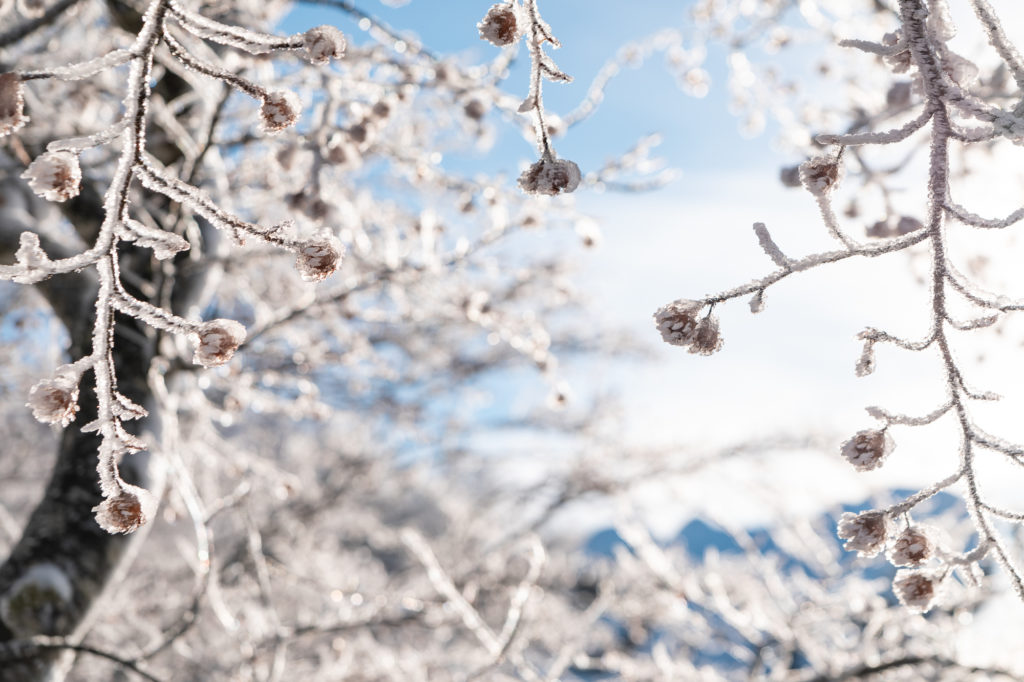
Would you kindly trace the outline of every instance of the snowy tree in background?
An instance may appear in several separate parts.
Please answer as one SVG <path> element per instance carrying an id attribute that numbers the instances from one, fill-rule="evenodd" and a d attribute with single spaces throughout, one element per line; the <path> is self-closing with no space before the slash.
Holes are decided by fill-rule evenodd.
<path id="1" fill-rule="evenodd" d="M 474 27 L 492 59 L 474 67 L 435 53 L 348 0 L 322 0 L 367 33 L 358 40 L 327 24 L 290 36 L 273 32 L 289 3 L 106 0 L 0 1 L 0 267 L 4 372 L 0 460 L 0 680 L 561 679 L 847 679 L 877 675 L 946 679 L 1014 674 L 1000 662 L 961 660 L 955 650 L 956 627 L 985 605 L 987 587 L 943 589 L 921 566 L 963 566 L 970 579 L 986 553 L 1003 551 L 993 531 L 967 556 L 947 553 L 930 527 L 910 523 L 907 510 L 935 502 L 936 487 L 896 514 L 889 508 L 816 523 L 786 518 L 769 537 L 722 522 L 723 554 L 658 543 L 628 498 L 654 484 L 684 493 L 693 473 L 731 461 L 755 462 L 781 448 L 816 449 L 815 441 L 758 442 L 705 456 L 685 451 L 650 451 L 620 440 L 614 412 L 599 403 L 573 413 L 558 357 L 633 352 L 632 341 L 596 332 L 570 277 L 573 256 L 601 236 L 570 196 L 594 187 L 637 191 L 663 184 L 647 137 L 599 169 L 585 169 L 556 153 L 555 142 L 596 111 L 608 82 L 625 66 L 661 54 L 685 91 L 700 96 L 708 89 L 705 41 L 728 42 L 734 109 L 754 132 L 765 110 L 794 111 L 786 84 L 754 78 L 746 48 L 786 47 L 795 9 L 819 40 L 830 41 L 833 18 L 904 29 L 874 51 L 917 67 L 945 26 L 917 2 L 697 2 L 688 26 L 618 50 L 575 109 L 558 116 L 544 107 L 543 85 L 570 81 L 549 54 L 559 44 L 538 0 L 483 3 Z M 536 141 L 536 155 L 517 177 L 455 173 L 444 158 L 486 135 L 484 120 L 498 116 Z M 870 136 L 819 141 L 848 148 L 815 156 L 797 172 L 850 254 L 869 248 L 887 252 L 925 240 L 925 221 L 890 220 L 905 235 L 863 248 L 834 226 L 829 200 L 856 142 L 888 141 Z M 727 297 L 675 302 L 658 315 L 665 338 L 705 356 L 723 347 L 718 320 L 701 310 Z M 953 101 L 973 102 L 954 75 L 937 75 L 887 99 L 922 126 Z M 517 484 L 494 452 L 519 437 L 541 451 L 567 440 L 569 455 L 542 481 Z M 549 531 L 595 505 L 617 509 L 613 541 L 582 547 Z M 550 398 L 525 417 L 487 411 L 484 394 L 516 381 L 546 384 Z M 882 597 L 879 578 L 843 555 L 828 527 L 837 521 L 849 547 L 905 567 L 894 580 L 905 609 Z M 883 428 L 856 434 L 842 452 L 859 469 L 879 466 L 894 444 Z M 822 109 L 783 121 L 796 146 L 830 114 Z M 756 236 L 785 275 L 798 269 L 760 225 Z M 529 82 L 508 81 L 509 64 L 522 52 L 529 58 Z M 992 111 L 992 130 L 1012 132 L 1016 114 Z M 993 41 L 1010 67 L 1015 54 L 989 18 Z M 971 524 L 949 513 L 935 521 L 963 535 Z M 767 280 L 750 290 L 762 306 Z M 876 121 L 856 119 L 853 137 Z M 943 64 L 966 66 L 943 51 Z M 864 185 L 885 184 L 865 171 Z"/>

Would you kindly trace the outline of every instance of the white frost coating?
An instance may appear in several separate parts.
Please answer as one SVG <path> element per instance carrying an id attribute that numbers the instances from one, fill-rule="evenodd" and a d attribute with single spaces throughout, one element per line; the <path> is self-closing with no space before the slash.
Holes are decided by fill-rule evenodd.
<path id="1" fill-rule="evenodd" d="M 303 47 L 302 35 L 296 39 L 276 36 L 220 23 L 185 9 L 178 2 L 171 2 L 170 7 L 171 11 L 184 27 L 196 36 L 234 47 L 253 54 L 263 54 L 280 49 L 299 49 Z"/>
<path id="2" fill-rule="evenodd" d="M 786 257 L 778 246 L 774 241 L 764 223 L 758 222 L 753 224 L 753 228 L 758 239 L 760 246 L 776 265 L 783 267 L 788 267 L 790 263 L 790 259 Z"/>
<path id="3" fill-rule="evenodd" d="M 128 125 L 128 120 L 122 119 L 102 130 L 90 135 L 56 140 L 47 145 L 47 152 L 67 151 L 77 153 L 86 149 L 109 143 L 124 133 Z"/>
<path id="4" fill-rule="evenodd" d="M 117 49 L 97 58 L 80 63 L 54 67 L 46 70 L 26 72 L 21 74 L 24 79 L 39 77 L 53 77 L 65 80 L 79 80 L 90 77 L 108 69 L 127 63 L 132 59 L 132 51 L 125 49 Z"/>
<path id="5" fill-rule="evenodd" d="M 290 221 L 268 227 L 250 223 L 228 213 L 214 204 L 202 190 L 160 170 L 149 162 L 136 169 L 137 177 L 146 188 L 164 195 L 188 207 L 206 219 L 217 228 L 230 232 L 239 231 L 245 234 L 259 238 L 272 243 L 292 248 L 298 248 L 301 243 L 279 236 L 287 231 Z"/>

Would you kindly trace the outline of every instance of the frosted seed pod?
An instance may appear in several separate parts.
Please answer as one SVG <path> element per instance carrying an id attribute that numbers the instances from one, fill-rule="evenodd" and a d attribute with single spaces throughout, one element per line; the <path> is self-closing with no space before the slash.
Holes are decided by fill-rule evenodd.
<path id="1" fill-rule="evenodd" d="M 518 183 L 522 190 L 530 194 L 556 195 L 562 193 L 571 193 L 578 187 L 581 180 L 581 174 L 578 165 L 569 160 L 549 158 L 542 158 L 530 166 L 519 178 Z"/>
<path id="2" fill-rule="evenodd" d="M 229 361 L 237 349 L 244 341 L 246 337 L 245 328 L 239 323 L 233 320 L 223 319 L 216 319 L 201 324 L 192 335 L 195 346 L 194 363 L 208 368 L 223 365 Z"/>
<path id="3" fill-rule="evenodd" d="M 74 153 L 62 151 L 47 152 L 37 157 L 22 174 L 22 178 L 27 180 L 32 191 L 39 196 L 50 201 L 62 202 L 79 195 L 82 176 L 78 158 Z"/>
<path id="4" fill-rule="evenodd" d="M 840 539 L 845 540 L 844 548 L 848 551 L 856 551 L 860 557 L 874 557 L 882 550 L 893 526 L 892 521 L 888 515 L 880 511 L 872 510 L 856 514 L 847 512 L 842 515 L 837 528 L 837 534 Z"/>

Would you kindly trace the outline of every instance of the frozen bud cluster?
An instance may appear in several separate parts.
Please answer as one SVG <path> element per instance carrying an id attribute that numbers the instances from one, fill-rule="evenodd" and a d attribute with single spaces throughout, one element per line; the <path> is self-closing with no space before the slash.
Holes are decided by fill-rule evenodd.
<path id="1" fill-rule="evenodd" d="M 905 73 L 913 66 L 912 56 L 908 48 L 896 53 L 896 54 L 884 56 L 884 61 L 892 68 L 895 73 Z M 893 33 L 886 33 L 883 37 L 883 44 L 890 47 L 897 45 L 901 39 L 901 35 L 898 31 Z"/>
<path id="2" fill-rule="evenodd" d="M 898 536 L 888 553 L 888 559 L 895 566 L 919 567 L 926 562 L 934 555 L 935 545 L 930 533 L 924 528 L 917 526 L 911 526 Z"/>
<path id="3" fill-rule="evenodd" d="M 901 570 L 896 575 L 893 585 L 893 589 L 899 601 L 913 611 L 921 613 L 928 611 L 932 606 L 939 595 L 941 587 L 941 580 L 937 577 L 924 572 Z"/>
<path id="4" fill-rule="evenodd" d="M 838 524 L 837 533 L 839 538 L 845 540 L 844 549 L 857 552 L 860 557 L 874 557 L 881 551 L 892 528 L 892 521 L 886 513 L 880 511 L 872 510 L 856 514 L 848 512 L 843 514 Z"/>
<path id="5" fill-rule="evenodd" d="M 710 355 L 718 351 L 722 348 L 724 341 L 719 330 L 719 323 L 717 317 L 710 315 L 701 320 L 697 325 L 696 329 L 689 347 L 689 352 L 694 354 L 705 355 Z"/>
<path id="6" fill-rule="evenodd" d="M 709 315 L 698 321 L 698 315 L 703 306 L 702 302 L 683 299 L 679 299 L 660 308 L 654 315 L 654 320 L 664 341 L 673 345 L 688 347 L 689 352 L 702 355 L 709 355 L 721 349 L 723 341 L 719 331 L 719 323 L 716 317 Z"/>
<path id="7" fill-rule="evenodd" d="M 327 235 L 307 242 L 298 248 L 296 266 L 303 280 L 311 282 L 321 281 L 334 273 L 339 266 L 345 249 L 333 236 Z"/>
<path id="8" fill-rule="evenodd" d="M 528 194 L 535 194 L 556 195 L 562 193 L 570 193 L 577 189 L 581 180 L 581 173 L 577 164 L 568 160 L 544 157 L 533 164 L 525 171 L 521 175 L 518 180 L 519 187 Z"/>
<path id="9" fill-rule="evenodd" d="M 514 2 L 494 4 L 478 24 L 480 38 L 486 40 L 499 47 L 511 45 L 520 39 L 523 33 L 524 19 L 521 8 Z"/>
<path id="10" fill-rule="evenodd" d="M 818 156 L 805 161 L 799 168 L 800 178 L 806 189 L 816 196 L 822 196 L 828 193 L 838 184 L 842 174 L 842 167 L 838 159 L 830 156 Z"/>
<path id="11" fill-rule="evenodd" d="M 36 384 L 30 389 L 28 406 L 32 409 L 34 418 L 43 423 L 58 424 L 65 427 L 74 419 L 79 409 L 78 402 L 78 377 L 70 373 L 58 373 L 54 378 L 45 380 Z"/>
<path id="12" fill-rule="evenodd" d="M 341 31 L 332 26 L 322 25 L 306 31 L 303 35 L 303 43 L 308 61 L 315 65 L 322 65 L 328 63 L 332 58 L 339 59 L 343 56 L 346 48 L 346 39 Z"/>
<path id="13" fill-rule="evenodd" d="M 28 121 L 23 112 L 24 107 L 23 86 L 20 77 L 14 73 L 1 73 L 0 78 L 0 136 L 4 136 L 17 130 Z"/>
<path id="14" fill-rule="evenodd" d="M 894 448 L 894 441 L 885 430 L 865 430 L 859 432 L 842 444 L 841 449 L 841 455 L 859 471 L 869 471 L 880 467 L 888 455 Z"/>
<path id="15" fill-rule="evenodd" d="M 97 522 L 105 531 L 112 534 L 133 532 L 149 521 L 156 507 L 156 500 L 150 492 L 142 488 L 123 483 L 116 495 L 107 498 L 100 504 L 93 508 Z"/>
<path id="16" fill-rule="evenodd" d="M 195 347 L 193 362 L 207 368 L 223 365 L 229 361 L 237 349 L 244 341 L 246 337 L 245 328 L 239 323 L 233 320 L 223 319 L 215 319 L 201 324 L 193 334 Z"/>
<path id="17" fill-rule="evenodd" d="M 690 344 L 696 331 L 698 322 L 697 317 L 703 306 L 702 302 L 684 299 L 679 299 L 660 308 L 654 315 L 655 323 L 665 342 L 673 345 L 686 346 Z"/>
<path id="18" fill-rule="evenodd" d="M 261 109 L 262 128 L 269 134 L 276 134 L 295 124 L 298 119 L 301 107 L 298 98 L 294 93 L 287 91 L 275 91 L 267 94 L 263 101 Z"/>
<path id="19" fill-rule="evenodd" d="M 22 174 L 22 178 L 28 181 L 30 187 L 35 194 L 50 201 L 61 202 L 73 198 L 79 194 L 82 176 L 78 156 L 68 151 L 59 150 L 42 154 L 35 159 Z"/>

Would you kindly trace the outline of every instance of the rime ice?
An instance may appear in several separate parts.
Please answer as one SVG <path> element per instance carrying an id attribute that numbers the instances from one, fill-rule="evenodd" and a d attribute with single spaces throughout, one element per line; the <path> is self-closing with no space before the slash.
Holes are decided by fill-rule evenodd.
<path id="1" fill-rule="evenodd" d="M 28 121 L 23 112 L 24 102 L 22 81 L 16 73 L 1 73 L 0 78 L 0 137 L 7 135 L 19 129 Z"/>

